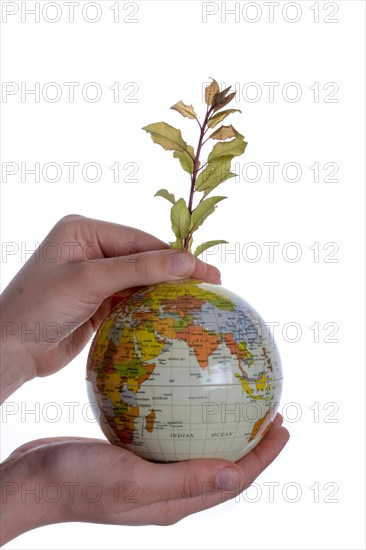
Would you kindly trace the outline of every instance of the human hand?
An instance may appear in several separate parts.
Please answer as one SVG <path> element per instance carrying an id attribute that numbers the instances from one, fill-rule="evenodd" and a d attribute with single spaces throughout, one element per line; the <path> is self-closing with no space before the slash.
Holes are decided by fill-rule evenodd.
<path id="1" fill-rule="evenodd" d="M 65 437 L 32 441 L 14 451 L 1 467 L 3 511 L 1 521 L 3 543 L 21 533 L 38 526 L 65 521 L 82 521 L 121 524 L 171 524 L 192 513 L 211 507 L 241 492 L 270 464 L 287 442 L 288 433 L 281 425 L 282 419 L 277 415 L 272 426 L 259 445 L 237 464 L 215 459 L 195 460 L 165 465 L 149 463 L 127 451 L 102 440 Z M 63 219 L 55 226 L 36 252 L 6 289 L 2 297 L 2 315 L 7 351 L 3 354 L 1 388 L 5 398 L 25 380 L 37 376 L 44 376 L 60 369 L 79 353 L 111 308 L 114 293 L 133 287 L 192 276 L 213 283 L 219 283 L 220 275 L 217 269 L 181 252 L 171 250 L 168 245 L 146 233 L 130 228 L 71 215 Z M 21 493 L 29 486 L 39 488 L 40 498 L 33 502 Z M 181 272 L 169 272 L 172 257 L 179 261 Z M 224 469 L 237 475 L 230 481 L 228 477 L 216 478 Z M 58 259 L 52 262 L 47 253 L 53 248 Z"/>
<path id="2" fill-rule="evenodd" d="M 204 510 L 234 497 L 247 488 L 255 479 L 276 457 L 287 443 L 289 435 L 286 429 L 282 427 L 282 418 L 278 413 L 269 430 L 258 445 L 246 456 L 235 464 L 224 460 L 200 459 L 167 464 L 159 464 L 148 462 L 123 449 L 102 440 L 64 437 L 37 440 L 26 444 L 14 451 L 2 465 L 2 489 L 3 513 L 1 521 L 2 544 L 30 529 L 52 523 L 75 521 L 125 525 L 170 525 L 190 514 Z M 26 489 L 38 487 L 36 492 L 26 494 Z"/>
<path id="3" fill-rule="evenodd" d="M 172 280 L 193 277 L 217 284 L 220 280 L 220 274 L 218 270 L 187 253 L 173 250 L 165 243 L 139 229 L 73 215 L 60 219 L 36 251 L 4 291 L 1 298 L 3 338 L 5 342 L 2 366 L 1 402 L 25 381 L 37 376 L 45 376 L 56 372 L 72 360 L 86 344 L 114 304 L 112 295 L 125 289 Z"/>

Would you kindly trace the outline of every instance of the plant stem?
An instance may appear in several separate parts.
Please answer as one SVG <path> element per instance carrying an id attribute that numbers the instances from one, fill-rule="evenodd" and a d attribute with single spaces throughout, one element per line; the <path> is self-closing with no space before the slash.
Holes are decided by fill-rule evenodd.
<path id="1" fill-rule="evenodd" d="M 199 160 L 201 151 L 204 141 L 204 136 L 207 130 L 207 123 L 212 111 L 213 107 L 210 107 L 210 109 L 207 107 L 205 118 L 202 127 L 200 124 L 200 135 L 197 147 L 196 155 L 195 155 L 193 172 L 191 178 L 191 184 L 189 200 L 188 207 L 190 214 L 192 214 L 193 208 L 193 199 L 195 190 L 195 186 L 198 170 L 199 172 Z M 190 232 L 184 240 L 184 249 L 187 250 L 189 249 L 189 243 L 191 236 Z"/>

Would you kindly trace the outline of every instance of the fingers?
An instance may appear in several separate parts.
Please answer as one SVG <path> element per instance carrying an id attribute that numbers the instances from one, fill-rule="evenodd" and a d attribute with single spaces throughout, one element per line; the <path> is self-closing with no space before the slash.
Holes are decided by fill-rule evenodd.
<path id="1" fill-rule="evenodd" d="M 73 483 L 75 487 L 75 493 L 71 503 L 66 497 L 60 504 L 60 512 L 63 521 L 88 521 L 121 524 L 153 524 L 168 525 L 176 522 L 188 515 L 214 506 L 234 497 L 250 485 L 259 474 L 270 464 L 287 442 L 289 432 L 279 425 L 274 424 L 258 446 L 238 463 L 212 459 L 200 459 L 168 464 L 158 464 L 147 462 L 127 451 L 101 440 L 78 438 L 60 438 L 39 440 L 18 449 L 19 453 L 33 453 L 26 461 L 27 466 L 33 465 L 33 478 L 43 482 L 56 481 L 61 485 Z M 82 497 L 81 488 L 92 480 L 101 490 L 101 499 L 92 505 Z M 118 495 L 113 491 L 111 499 L 111 488 L 118 490 Z M 282 419 L 277 416 L 276 423 Z"/>
<path id="2" fill-rule="evenodd" d="M 169 525 L 175 523 L 188 515 L 210 508 L 235 497 L 251 485 L 256 478 L 274 459 L 287 443 L 289 435 L 286 429 L 278 425 L 274 425 L 254 450 L 236 464 L 228 463 L 223 463 L 223 467 L 216 469 L 212 467 L 217 461 L 188 461 L 190 468 L 180 480 L 178 471 L 176 478 L 171 480 L 170 475 L 176 465 L 161 466 L 170 482 L 169 489 L 162 483 L 161 502 L 139 508 L 140 516 L 139 525 L 146 524 L 147 516 L 150 523 L 155 523 L 159 525 Z M 126 523 L 132 520 L 134 510 L 124 512 L 123 518 Z M 276 419 L 276 423 L 281 421 L 280 415 Z M 171 473 L 166 467 L 171 466 Z M 230 471 L 230 476 L 226 473 Z M 174 494 L 178 495 L 175 499 Z"/>
<path id="3" fill-rule="evenodd" d="M 170 249 L 169 245 L 152 235 L 141 230 L 132 227 L 106 222 L 102 222 L 98 220 L 91 220 L 92 227 L 95 231 L 95 236 L 105 257 L 120 256 L 145 252 L 151 250 L 157 250 Z"/>
<path id="4" fill-rule="evenodd" d="M 248 487 L 259 474 L 272 463 L 285 446 L 289 439 L 289 433 L 286 428 L 274 424 L 261 441 L 247 456 L 240 460 L 237 464 L 245 475 L 245 487 Z"/>
<path id="5" fill-rule="evenodd" d="M 234 497 L 248 487 L 278 455 L 286 444 L 289 438 L 288 431 L 279 425 L 273 425 L 266 435 L 254 450 L 237 463 L 212 459 L 200 459 L 168 464 L 156 464 L 143 462 L 140 466 L 144 469 L 136 474 L 143 487 L 144 501 L 140 504 L 147 504 L 151 498 L 151 502 L 162 501 L 164 506 L 171 507 L 171 503 L 167 506 L 166 501 L 178 501 L 182 500 L 185 504 L 177 504 L 178 509 L 185 515 L 204 509 L 219 503 L 225 494 L 226 500 Z M 280 422 L 282 417 L 278 416 L 276 422 Z"/>
<path id="6" fill-rule="evenodd" d="M 65 259 L 72 261 L 88 260 L 105 257 L 116 257 L 139 253 L 151 250 L 159 250 L 168 249 L 169 245 L 154 236 L 135 228 L 131 227 L 76 215 L 68 215 L 61 219 L 55 226 L 45 241 L 57 239 L 61 245 L 66 243 L 68 245 L 64 251 Z M 80 246 L 70 246 L 70 242 L 79 244 Z"/>
<path id="7" fill-rule="evenodd" d="M 147 233 L 134 228 L 75 215 L 70 215 L 60 220 L 45 241 L 56 238 L 62 244 L 67 244 L 68 258 L 63 253 L 63 259 L 74 263 L 82 274 L 84 288 L 94 288 L 100 298 L 104 299 L 114 293 L 130 287 L 135 287 L 191 277 L 215 284 L 220 283 L 220 271 L 215 267 L 207 264 L 196 258 L 192 254 L 170 249 L 168 244 Z M 89 281 L 88 273 L 90 277 L 90 285 L 85 285 L 85 281 Z M 81 246 L 70 246 L 70 241 L 76 244 Z"/>
<path id="8" fill-rule="evenodd" d="M 283 422 L 283 418 L 281 414 L 279 413 L 278 412 L 273 420 L 272 425 L 277 425 L 281 426 Z"/>
<path id="9" fill-rule="evenodd" d="M 141 463 L 142 468 L 137 477 L 142 488 L 143 494 L 143 502 L 140 504 L 148 504 L 156 502 L 180 499 L 185 500 L 201 496 L 207 492 L 212 493 L 216 493 L 223 484 L 233 487 L 243 484 L 243 478 L 241 470 L 234 464 L 226 461 L 211 459 L 195 459 L 186 461 L 166 464 L 157 464 L 146 462 Z"/>
<path id="10" fill-rule="evenodd" d="M 75 264 L 75 270 L 79 272 L 80 284 L 94 292 L 98 299 L 102 300 L 109 296 L 126 288 L 142 286 L 168 281 L 184 279 L 191 277 L 206 281 L 215 284 L 220 283 L 220 273 L 218 269 L 199 260 L 190 253 L 168 249 L 170 250 L 151 251 L 118 258 L 109 258 L 81 264 Z M 74 277 L 74 271 L 71 276 Z"/>

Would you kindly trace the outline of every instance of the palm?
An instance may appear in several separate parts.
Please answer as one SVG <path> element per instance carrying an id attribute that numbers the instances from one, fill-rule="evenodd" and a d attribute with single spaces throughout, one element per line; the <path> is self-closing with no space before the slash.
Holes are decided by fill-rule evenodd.
<path id="1" fill-rule="evenodd" d="M 217 505 L 225 499 L 225 491 L 231 489 L 227 496 L 233 497 L 233 488 L 222 487 L 214 493 L 212 479 L 207 479 L 207 470 L 214 472 L 227 464 L 232 465 L 216 459 L 200 459 L 168 464 L 157 464 L 145 461 L 126 450 L 97 439 L 60 437 L 33 441 L 17 449 L 8 460 L 15 458 L 26 461 L 32 468 L 33 479 L 41 478 L 44 484 L 55 483 L 62 493 L 63 520 L 98 522 L 135 525 L 148 524 L 171 524 L 189 514 Z M 278 415 L 269 431 L 258 446 L 234 466 L 242 475 L 242 483 L 234 488 L 236 494 L 248 487 L 254 480 L 274 459 L 286 443 L 288 436 L 287 431 L 280 426 L 283 419 Z"/>

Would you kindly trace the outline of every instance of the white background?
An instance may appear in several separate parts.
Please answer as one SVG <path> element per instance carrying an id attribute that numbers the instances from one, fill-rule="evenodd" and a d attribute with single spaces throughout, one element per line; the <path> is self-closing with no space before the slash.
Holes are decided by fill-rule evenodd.
<path id="1" fill-rule="evenodd" d="M 237 85 L 239 113 L 229 120 L 249 141 L 245 155 L 237 160 L 238 181 L 230 180 L 221 187 L 229 197 L 200 231 L 198 243 L 210 239 L 226 239 L 237 254 L 229 254 L 229 247 L 206 258 L 221 269 L 223 285 L 250 301 L 268 323 L 276 323 L 275 336 L 282 356 L 285 380 L 281 408 L 292 438 L 283 453 L 256 481 L 257 485 L 240 498 L 186 519 L 171 527 L 126 527 L 77 524 L 57 525 L 35 530 L 9 543 L 6 548 L 135 548 L 364 549 L 364 449 L 363 272 L 364 116 L 364 1 L 279 3 L 271 23 L 267 2 L 237 2 L 238 16 L 228 15 L 225 23 L 221 2 L 204 7 L 201 2 L 139 1 L 131 22 L 134 5 L 121 2 L 119 21 L 113 22 L 115 2 L 98 1 L 100 20 L 92 23 L 98 12 L 92 6 L 82 13 L 86 3 L 81 0 L 71 24 L 67 7 L 61 1 L 40 15 L 40 23 L 20 11 L 34 7 L 34 2 L 11 2 L 20 10 L 2 23 L 2 80 L 31 88 L 39 81 L 41 92 L 39 103 L 29 94 L 22 100 L 20 92 L 2 98 L 3 162 L 15 162 L 20 171 L 2 183 L 2 289 L 7 285 L 31 251 L 60 217 L 70 212 L 138 227 L 165 240 L 171 240 L 167 202 L 152 196 L 161 186 L 187 197 L 188 178 L 172 155 L 153 144 L 140 127 L 162 120 L 181 128 L 186 141 L 196 145 L 196 124 L 168 108 L 181 99 L 203 113 L 202 88 L 212 75 L 220 84 Z M 2 457 L 27 440 L 54 435 L 102 436 L 98 426 L 87 418 L 85 380 L 86 349 L 63 371 L 47 379 L 32 381 L 8 398 L 16 414 L 2 416 Z M 52 161 L 63 168 L 61 180 L 51 183 L 52 171 L 38 182 L 28 173 L 21 182 L 20 163 L 30 168 L 38 161 L 41 167 Z M 99 181 L 89 183 L 80 170 L 88 162 L 98 163 L 103 173 Z M 88 82 L 98 82 L 103 96 L 95 103 L 83 98 L 81 91 Z M 302 176 L 295 182 L 294 171 L 281 172 L 286 163 L 298 163 Z M 43 86 L 55 81 L 63 92 L 59 101 L 51 102 L 55 90 Z M 73 104 L 63 82 L 79 82 Z M 73 423 L 63 402 L 79 402 Z M 131 171 L 126 163 L 137 164 L 136 182 L 122 181 Z M 271 183 L 265 162 L 281 163 Z M 110 166 L 119 162 L 122 180 L 115 184 Z M 80 162 L 70 183 L 65 162 Z M 120 101 L 114 102 L 110 85 L 120 84 Z M 337 164 L 336 181 L 323 181 L 333 170 L 326 163 Z M 57 403 L 62 418 L 52 423 L 55 412 L 46 404 Z M 255 183 L 255 165 L 248 169 L 247 163 L 258 163 L 263 173 Z M 271 262 L 267 242 L 279 242 Z M 320 163 L 319 182 L 314 181 L 314 163 Z M 287 243 L 297 243 L 298 261 L 290 261 L 296 249 Z M 270 483 L 277 483 L 273 500 L 268 492 Z M 204 10 L 218 11 L 202 22 Z M 39 407 L 39 414 L 27 414 L 26 408 Z M 269 82 L 278 83 L 271 98 Z M 293 101 L 295 91 L 302 96 Z"/>

